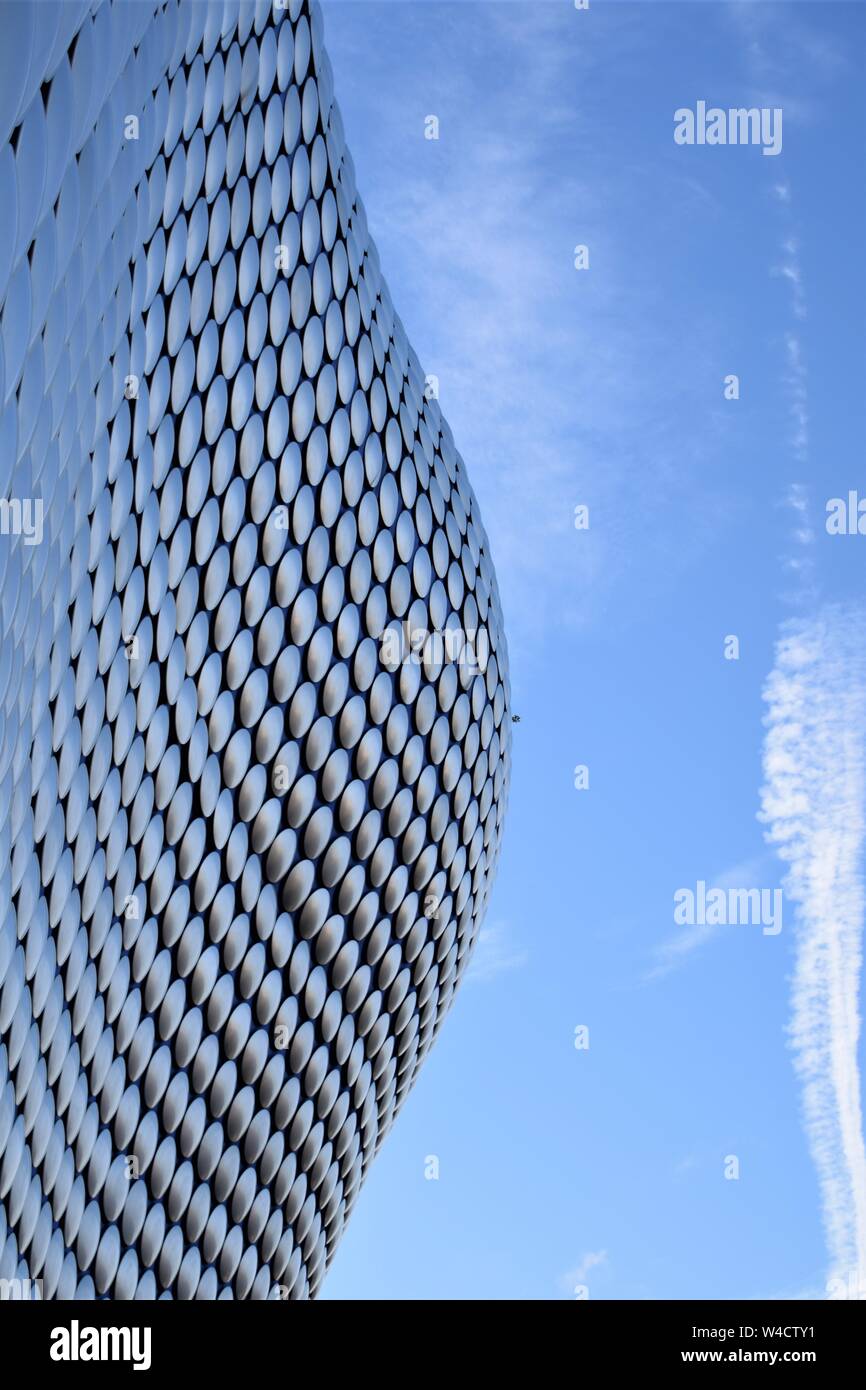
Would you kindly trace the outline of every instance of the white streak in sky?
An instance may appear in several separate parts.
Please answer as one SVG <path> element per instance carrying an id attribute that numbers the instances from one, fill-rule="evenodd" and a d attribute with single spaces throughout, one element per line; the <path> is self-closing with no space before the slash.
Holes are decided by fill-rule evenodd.
<path id="1" fill-rule="evenodd" d="M 528 960 L 528 953 L 513 940 L 510 926 L 507 922 L 497 921 L 481 928 L 478 939 L 466 973 L 466 982 L 480 983 L 523 968 Z"/>
<path id="2" fill-rule="evenodd" d="M 857 1048 L 860 1032 L 859 995 L 864 909 L 863 865 L 866 714 L 866 662 L 864 658 L 862 611 L 833 606 L 814 619 L 786 624 L 776 650 L 776 664 L 763 693 L 768 706 L 761 819 L 768 823 L 767 839 L 790 866 L 784 888 L 797 905 L 797 954 L 793 984 L 790 1034 L 802 1087 L 804 1123 L 819 1179 L 832 1277 L 858 1281 L 861 1290 L 866 1279 L 866 1170 Z"/>

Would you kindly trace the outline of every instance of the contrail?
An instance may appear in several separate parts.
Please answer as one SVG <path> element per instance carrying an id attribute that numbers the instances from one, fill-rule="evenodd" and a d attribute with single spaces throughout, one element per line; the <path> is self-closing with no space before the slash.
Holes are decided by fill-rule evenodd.
<path id="1" fill-rule="evenodd" d="M 776 649 L 776 663 L 763 692 L 768 706 L 761 819 L 768 824 L 767 839 L 790 866 L 784 888 L 797 906 L 797 954 L 793 985 L 790 1035 L 803 1088 L 804 1122 L 820 1184 L 832 1279 L 866 1291 L 866 1168 L 857 1049 L 861 1025 L 858 1010 L 864 910 L 863 866 L 866 715 L 866 667 L 863 650 L 863 610 L 831 606 L 814 619 L 786 623 Z"/>

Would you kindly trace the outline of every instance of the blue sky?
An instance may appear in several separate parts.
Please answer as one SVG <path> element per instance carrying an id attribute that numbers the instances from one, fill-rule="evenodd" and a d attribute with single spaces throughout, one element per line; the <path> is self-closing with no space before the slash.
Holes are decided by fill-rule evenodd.
<path id="1" fill-rule="evenodd" d="M 826 500 L 866 486 L 864 179 L 866 15 L 859 4 L 602 3 L 578 12 L 569 0 L 396 3 L 324 0 L 326 38 L 356 175 L 393 300 L 426 372 L 439 376 L 441 403 L 469 471 L 491 540 L 509 636 L 515 725 L 513 778 L 500 872 L 474 965 L 415 1087 L 376 1160 L 324 1285 L 323 1298 L 572 1298 L 578 1284 L 594 1299 L 823 1296 L 828 1281 L 862 1262 L 866 1235 L 857 990 L 862 914 L 864 664 L 858 650 L 866 537 L 826 534 Z M 771 936 L 755 925 L 691 928 L 673 923 L 673 895 L 679 887 L 777 888 L 787 871 L 783 931 Z M 783 150 L 674 144 L 674 111 L 697 104 L 782 108 Z M 589 766 L 589 790 L 574 789 L 575 765 Z M 575 245 L 589 247 L 589 270 L 574 269 Z M 574 529 L 575 506 L 589 506 L 589 530 Z M 739 376 L 740 399 L 725 400 L 724 378 Z M 425 117 L 439 117 L 439 140 L 424 140 Z M 725 637 L 739 638 L 739 660 L 724 659 Z M 589 1049 L 574 1048 L 576 1027 L 589 1028 Z M 429 1155 L 439 1158 L 439 1180 L 424 1178 Z"/>

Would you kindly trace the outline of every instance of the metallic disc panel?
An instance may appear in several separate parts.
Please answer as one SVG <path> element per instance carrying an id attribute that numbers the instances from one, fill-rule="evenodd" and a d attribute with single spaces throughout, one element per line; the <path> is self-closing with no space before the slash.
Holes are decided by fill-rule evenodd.
<path id="1" fill-rule="evenodd" d="M 479 932 L 498 856 L 511 762 L 508 664 L 495 571 L 464 463 L 389 299 L 344 141 L 318 5 L 307 0 L 68 4 L 6 4 L 0 12 L 0 1077 L 0 1279 L 41 1279 L 43 1298 L 306 1298 L 316 1293 L 366 1172 L 447 1013 Z"/>

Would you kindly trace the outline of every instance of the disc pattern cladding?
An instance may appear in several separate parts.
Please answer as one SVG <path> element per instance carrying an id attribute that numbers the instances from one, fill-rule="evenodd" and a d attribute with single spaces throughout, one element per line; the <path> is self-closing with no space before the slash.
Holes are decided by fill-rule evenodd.
<path id="1" fill-rule="evenodd" d="M 41 1279 L 44 1298 L 304 1298 L 316 1292 L 366 1172 L 447 1012 L 479 931 L 498 854 L 511 754 L 507 655 L 490 549 L 464 465 L 390 300 L 354 182 L 316 3 L 71 3 L 4 6 L 0 22 L 5 80 L 0 83 L 0 449 L 3 473 L 0 584 L 0 1279 Z M 455 644 L 414 649 L 416 632 L 446 633 Z"/>

